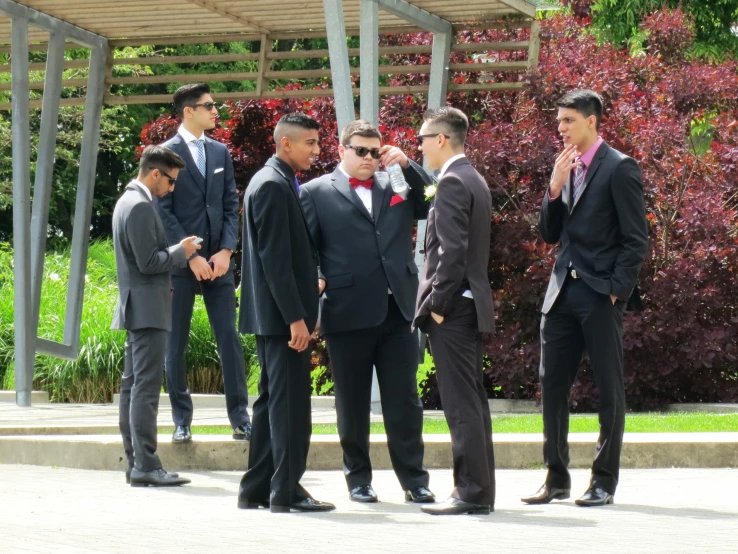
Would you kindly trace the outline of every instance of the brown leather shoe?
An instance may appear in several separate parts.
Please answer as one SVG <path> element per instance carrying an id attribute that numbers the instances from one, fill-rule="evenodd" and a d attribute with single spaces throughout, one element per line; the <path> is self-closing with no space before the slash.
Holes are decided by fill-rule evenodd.
<path id="1" fill-rule="evenodd" d="M 570 498 L 570 488 L 551 488 L 544 483 L 534 495 L 521 498 L 521 501 L 528 504 L 547 504 L 554 500 L 564 500 Z"/>

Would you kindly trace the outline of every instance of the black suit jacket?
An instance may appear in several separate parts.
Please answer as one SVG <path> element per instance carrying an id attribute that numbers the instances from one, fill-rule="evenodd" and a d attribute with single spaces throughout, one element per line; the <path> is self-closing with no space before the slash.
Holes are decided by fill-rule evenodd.
<path id="1" fill-rule="evenodd" d="M 300 198 L 312 238 L 318 250 L 321 275 L 326 279 L 326 287 L 322 301 L 321 328 L 325 334 L 375 327 L 386 319 L 388 289 L 392 291 L 396 302 L 408 322 L 412 320 L 418 284 L 418 269 L 413 257 L 412 240 L 414 220 L 427 217 L 429 202 L 425 197 L 425 185 L 430 183 L 430 178 L 420 166 L 412 162 L 404 174 L 409 186 L 407 198 L 392 205 L 393 192 L 386 172 L 376 172 L 372 189 L 372 215 L 366 208 L 341 169 L 337 168 L 332 174 L 323 176 L 300 187 Z"/>
<path id="2" fill-rule="evenodd" d="M 166 230 L 169 245 L 177 244 L 185 237 L 195 235 L 204 239 L 200 250 L 196 254 L 207 258 L 224 248 L 236 252 L 239 227 L 239 200 L 235 182 L 233 165 L 230 154 L 226 146 L 209 138 L 205 137 L 206 169 L 206 177 L 202 176 L 183 137 L 179 133 L 163 144 L 183 158 L 186 163 L 186 168 L 180 172 L 173 192 L 158 200 L 157 204 L 159 213 Z M 192 273 L 188 266 L 181 269 L 173 270 L 173 274 L 186 275 Z M 232 259 L 231 268 L 235 264 Z"/>
<path id="3" fill-rule="evenodd" d="M 251 179 L 244 196 L 243 255 L 239 332 L 261 335 L 279 335 L 290 336 L 289 324 L 304 319 L 310 333 L 315 329 L 318 313 L 318 287 L 317 254 L 311 240 L 294 185 L 295 176 L 290 166 L 274 155 Z"/>
<path id="4" fill-rule="evenodd" d="M 620 300 L 628 303 L 628 309 L 641 309 L 641 302 L 635 282 L 648 249 L 648 234 L 641 172 L 635 160 L 610 147 L 604 141 L 597 151 L 587 172 L 585 181 L 576 199 L 572 197 L 573 185 L 571 176 L 558 198 L 551 201 L 547 190 L 543 201 L 539 221 L 539 229 L 544 240 L 550 244 L 560 244 L 542 309 L 544 315 L 551 309 L 564 283 L 570 264 L 591 288 L 604 295 L 614 295 Z"/>
<path id="5" fill-rule="evenodd" d="M 479 332 L 495 332 L 493 299 L 488 276 L 488 265 L 490 252 L 492 203 L 489 188 L 483 177 L 474 169 L 466 158 L 460 158 L 452 163 L 439 182 L 428 217 L 425 245 L 426 258 L 424 274 L 419 287 L 414 325 L 424 331 L 431 312 L 444 316 L 448 314 L 465 290 L 471 290 L 475 304 Z"/>

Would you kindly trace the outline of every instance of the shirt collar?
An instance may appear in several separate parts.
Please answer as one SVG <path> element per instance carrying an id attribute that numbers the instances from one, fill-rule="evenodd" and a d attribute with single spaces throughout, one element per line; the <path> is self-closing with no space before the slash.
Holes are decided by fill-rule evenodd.
<path id="1" fill-rule="evenodd" d="M 603 142 L 603 138 L 598 136 L 597 141 L 578 159 L 583 164 L 585 169 L 589 168 L 597 151 Z"/>
<path id="2" fill-rule="evenodd" d="M 452 163 L 460 159 L 465 157 L 465 154 L 461 153 L 453 156 L 444 164 L 440 171 L 438 175 L 439 181 L 445 174 Z"/>
<path id="3" fill-rule="evenodd" d="M 205 138 L 204 131 L 200 137 L 196 137 L 183 126 L 185 125 L 180 125 L 178 129 L 178 133 L 182 136 L 187 144 L 196 140 L 203 139 Z"/>
<path id="4" fill-rule="evenodd" d="M 152 194 L 148 187 L 141 182 L 136 179 L 132 179 L 132 184 L 134 184 L 138 186 L 147 196 L 150 202 L 154 201 L 153 200 Z"/>

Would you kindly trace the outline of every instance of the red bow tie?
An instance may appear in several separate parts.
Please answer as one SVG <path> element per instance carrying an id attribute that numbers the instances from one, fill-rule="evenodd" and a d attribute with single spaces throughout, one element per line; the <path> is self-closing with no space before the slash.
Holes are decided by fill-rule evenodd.
<path id="1" fill-rule="evenodd" d="M 367 189 L 371 190 L 374 181 L 373 177 L 367 180 L 360 180 L 350 176 L 349 181 L 350 185 L 354 188 L 361 186 Z"/>

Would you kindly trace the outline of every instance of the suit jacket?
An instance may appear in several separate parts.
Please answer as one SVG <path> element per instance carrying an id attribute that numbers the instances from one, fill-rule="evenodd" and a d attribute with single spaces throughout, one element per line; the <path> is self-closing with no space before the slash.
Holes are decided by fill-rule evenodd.
<path id="1" fill-rule="evenodd" d="M 171 330 L 171 286 L 170 273 L 173 268 L 186 265 L 185 250 L 178 244 L 168 247 L 166 233 L 155 208 L 139 185 L 130 183 L 116 204 L 113 216 L 113 238 L 119 294 L 116 304 L 111 329 L 132 329 L 153 328 Z"/>
<path id="2" fill-rule="evenodd" d="M 413 257 L 412 239 L 414 219 L 426 219 L 429 203 L 425 196 L 425 185 L 430 183 L 430 178 L 420 166 L 413 162 L 404 172 L 409 188 L 406 200 L 390 205 L 394 195 L 386 172 L 375 173 L 372 191 L 372 214 L 370 214 L 340 168 L 300 187 L 300 197 L 310 233 L 319 253 L 320 271 L 326 282 L 321 309 L 321 329 L 325 334 L 375 327 L 386 319 L 388 289 L 392 291 L 396 302 L 408 322 L 412 320 L 418 284 L 418 269 Z"/>
<path id="3" fill-rule="evenodd" d="M 177 244 L 185 237 L 195 235 L 204 239 L 197 254 L 208 258 L 223 248 L 236 252 L 239 228 L 239 200 L 235 182 L 233 164 L 226 146 L 209 138 L 205 137 L 206 169 L 206 177 L 202 176 L 183 137 L 179 133 L 163 144 L 183 158 L 187 167 L 179 173 L 174 192 L 157 201 L 158 210 L 165 227 L 169 244 Z M 189 266 L 174 271 L 175 276 L 192 274 Z M 231 269 L 235 265 L 232 258 Z"/>
<path id="4" fill-rule="evenodd" d="M 289 324 L 304 318 L 310 333 L 315 329 L 318 313 L 318 287 L 317 254 L 311 240 L 294 185 L 295 175 L 289 165 L 274 155 L 251 179 L 244 196 L 243 254 L 239 332 L 252 334 L 290 336 Z"/>
<path id="5" fill-rule="evenodd" d="M 595 154 L 577 198 L 573 198 L 572 175 L 558 198 L 551 201 L 547 190 L 543 201 L 539 221 L 539 229 L 544 240 L 550 244 L 560 244 L 542 309 L 544 315 L 551 309 L 564 283 L 570 264 L 592 289 L 604 295 L 614 295 L 620 300 L 628 303 L 628 309 L 642 310 L 640 296 L 636 287 L 636 280 L 648 249 L 648 234 L 641 172 L 635 160 L 619 152 L 603 142 Z"/>
<path id="6" fill-rule="evenodd" d="M 426 258 L 424 274 L 419 288 L 414 326 L 424 329 L 432 312 L 445 316 L 450 312 L 465 290 L 471 290 L 477 314 L 479 332 L 491 332 L 495 330 L 493 299 L 488 276 L 492 206 L 491 194 L 484 178 L 474 169 L 465 157 L 453 162 L 440 180 L 428 217 L 425 246 Z"/>

